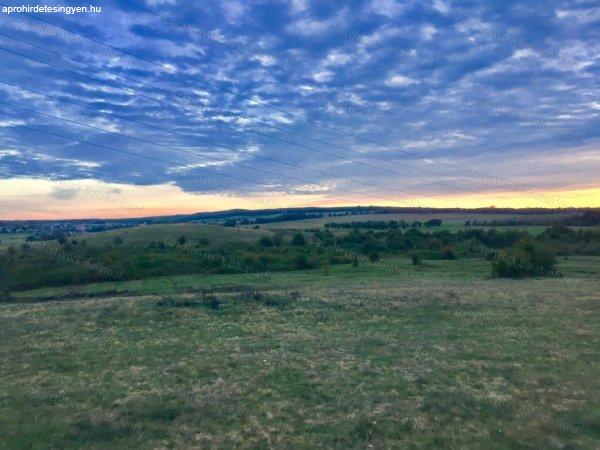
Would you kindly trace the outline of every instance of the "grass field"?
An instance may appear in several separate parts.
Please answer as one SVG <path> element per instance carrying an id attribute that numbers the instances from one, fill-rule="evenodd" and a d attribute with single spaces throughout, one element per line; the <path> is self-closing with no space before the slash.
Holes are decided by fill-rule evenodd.
<path id="1" fill-rule="evenodd" d="M 435 212 L 433 213 L 409 213 L 387 214 L 369 214 L 338 216 L 327 216 L 318 218 L 294 221 L 276 222 L 261 225 L 261 227 L 276 229 L 296 229 L 319 228 L 323 227 L 327 223 L 336 223 L 368 221 L 404 221 L 408 223 L 415 221 L 419 221 L 424 222 L 431 219 L 442 219 L 442 227 L 435 227 L 435 230 L 444 229 L 451 231 L 456 231 L 462 229 L 466 229 L 465 221 L 474 221 L 485 222 L 511 220 L 528 220 L 545 221 L 556 220 L 564 215 L 556 213 L 539 214 L 535 215 L 513 214 L 460 213 L 445 213 Z M 497 229 L 528 229 L 535 230 L 536 228 L 545 229 L 547 226 L 543 226 L 531 225 L 533 226 L 506 227 L 498 226 Z M 476 228 L 488 228 L 479 226 Z"/>
<path id="2" fill-rule="evenodd" d="M 26 234 L 0 234 L 0 251 L 4 250 L 11 246 L 18 246 L 25 242 Z"/>
<path id="3" fill-rule="evenodd" d="M 383 264 L 332 267 L 328 275 L 317 270 L 261 275 L 247 274 L 171 277 L 124 283 L 99 283 L 78 288 L 61 288 L 22 292 L 18 302 L 0 305 L 3 359 L 0 440 L 6 448 L 155 448 L 186 447 L 211 448 L 314 448 L 320 446 L 343 448 L 596 448 L 600 438 L 600 379 L 598 373 L 600 338 L 600 308 L 598 300 L 599 259 L 594 257 L 572 257 L 560 262 L 569 279 L 490 280 L 488 260 L 435 261 L 436 266 L 414 267 L 400 258 L 393 263 L 417 275 L 392 277 Z M 59 301 L 40 301 L 43 297 L 64 298 Z M 71 298 L 87 291 L 91 298 Z"/>

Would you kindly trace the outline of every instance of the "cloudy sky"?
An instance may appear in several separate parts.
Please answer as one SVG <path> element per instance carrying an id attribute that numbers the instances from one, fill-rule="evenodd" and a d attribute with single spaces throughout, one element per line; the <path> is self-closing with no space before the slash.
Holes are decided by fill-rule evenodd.
<path id="1" fill-rule="evenodd" d="M 230 0 L 194 2 L 179 0 L 100 1 L 101 13 L 0 13 L 0 218 L 120 217 L 191 212 L 235 208 L 263 208 L 312 205 L 382 204 L 402 206 L 534 206 L 543 207 L 600 206 L 599 90 L 600 8 L 595 1 L 402 1 L 322 2 L 306 0 Z M 49 2 L 45 5 L 89 6 L 80 2 Z M 23 2 L 3 0 L 2 4 L 17 6 Z"/>

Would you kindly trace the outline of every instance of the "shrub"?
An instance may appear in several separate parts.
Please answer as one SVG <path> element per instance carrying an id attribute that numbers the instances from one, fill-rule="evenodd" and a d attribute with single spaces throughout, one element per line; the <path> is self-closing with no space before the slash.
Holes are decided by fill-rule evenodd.
<path id="1" fill-rule="evenodd" d="M 123 244 L 123 241 L 121 237 L 115 237 L 113 241 L 116 246 L 119 246 Z"/>
<path id="2" fill-rule="evenodd" d="M 421 259 L 419 255 L 418 254 L 414 254 L 411 256 L 412 264 L 412 265 L 417 266 L 421 265 Z"/>
<path id="3" fill-rule="evenodd" d="M 369 261 L 372 262 L 377 262 L 379 259 L 379 254 L 375 251 L 371 251 L 368 256 Z"/>
<path id="4" fill-rule="evenodd" d="M 182 237 L 179 237 L 177 241 L 179 245 L 183 246 L 187 241 L 186 237 L 184 236 L 180 236 Z"/>
<path id="5" fill-rule="evenodd" d="M 276 246 L 281 246 L 283 243 L 283 238 L 282 233 L 279 232 L 278 234 L 277 232 L 273 238 L 273 245 Z"/>
<path id="6" fill-rule="evenodd" d="M 306 243 L 304 236 L 300 233 L 297 233 L 293 238 L 291 243 L 295 246 L 304 246 Z"/>
<path id="7" fill-rule="evenodd" d="M 323 274 L 325 275 L 329 275 L 330 271 L 330 264 L 328 260 L 326 258 L 321 261 L 321 269 L 323 270 Z"/>
<path id="8" fill-rule="evenodd" d="M 493 275 L 498 277 L 513 278 L 520 278 L 534 276 L 551 276 L 554 274 L 555 258 L 550 249 L 528 237 L 520 240 L 512 251 L 498 253 L 492 262 L 492 267 Z"/>
<path id="9" fill-rule="evenodd" d="M 273 246 L 273 242 L 269 237 L 265 236 L 264 236 L 259 239 L 259 245 L 262 247 L 269 247 Z"/>
<path id="10" fill-rule="evenodd" d="M 307 255 L 303 253 L 299 253 L 301 254 L 298 254 L 295 260 L 295 264 L 297 269 L 301 270 L 306 269 L 311 269 L 315 266 L 309 260 Z"/>
<path id="11" fill-rule="evenodd" d="M 0 292 L 0 302 L 10 302 L 12 299 L 10 289 L 9 291 L 8 287 L 4 287 Z"/>
<path id="12" fill-rule="evenodd" d="M 444 246 L 443 251 L 443 255 L 444 259 L 452 260 L 457 258 L 456 257 L 453 250 L 450 246 Z"/>

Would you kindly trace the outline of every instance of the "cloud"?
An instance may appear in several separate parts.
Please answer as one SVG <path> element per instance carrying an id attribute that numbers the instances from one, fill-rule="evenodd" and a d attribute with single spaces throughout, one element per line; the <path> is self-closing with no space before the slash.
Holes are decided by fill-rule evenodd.
<path id="1" fill-rule="evenodd" d="M 400 75 L 393 75 L 388 77 L 385 83 L 386 85 L 394 87 L 406 87 L 414 84 L 418 84 L 418 81 L 406 76 Z"/>
<path id="2" fill-rule="evenodd" d="M 257 189 L 248 179 L 291 192 L 288 176 L 301 178 L 303 187 L 329 180 L 283 162 L 323 170 L 342 168 L 346 176 L 388 188 L 407 182 L 405 163 L 414 164 L 411 174 L 423 179 L 403 186 L 418 192 L 440 193 L 430 169 L 461 177 L 444 163 L 459 163 L 480 154 L 482 167 L 500 176 L 510 177 L 512 169 L 498 161 L 499 151 L 508 151 L 515 165 L 546 151 L 572 148 L 565 135 L 575 136 L 583 146 L 597 139 L 598 104 L 596 68 L 600 46 L 594 21 L 598 11 L 582 3 L 558 0 L 548 3 L 481 2 L 474 6 L 450 0 L 415 1 L 369 0 L 356 7 L 297 0 L 244 2 L 239 0 L 184 2 L 148 0 L 149 7 L 197 30 L 170 26 L 152 14 L 138 13 L 116 1 L 109 15 L 72 17 L 70 28 L 147 60 L 143 61 L 47 25 L 37 26 L 27 19 L 6 22 L 6 33 L 82 61 L 77 63 L 15 41 L 10 49 L 99 79 L 93 80 L 13 54 L 3 54 L 3 81 L 75 103 L 45 102 L 21 89 L 0 84 L 0 100 L 33 110 L 29 111 L 1 104 L 0 178 L 43 172 L 66 179 L 95 178 L 105 183 L 147 185 L 173 183 L 184 191 L 201 192 L 212 187 L 173 177 L 171 171 L 181 165 L 214 171 L 222 184 L 234 190 Z M 365 142 L 375 143 L 363 153 L 393 159 L 397 164 L 368 161 L 399 172 L 389 174 L 357 162 L 361 156 L 351 152 Z M 565 187 L 569 178 L 556 163 L 531 181 L 543 186 L 560 179 Z M 283 163 L 247 156 L 222 148 L 249 150 Z M 576 176 L 583 183 L 595 183 L 594 173 L 587 168 Z M 488 100 L 493 109 L 466 102 L 465 97 Z M 188 150 L 219 159 L 211 162 L 176 150 Z M 332 202 L 345 180 L 327 189 Z M 103 131 L 59 120 L 73 117 L 84 125 L 99 126 Z M 50 135 L 13 126 L 24 125 L 54 134 Z M 181 73 L 161 69 L 147 61 L 173 68 Z M 137 96 L 118 87 L 138 91 Z M 233 164 L 243 159 L 245 167 Z"/>
<path id="3" fill-rule="evenodd" d="M 431 41 L 437 32 L 437 28 L 431 25 L 428 24 L 421 27 L 421 35 L 424 41 Z"/>
<path id="4" fill-rule="evenodd" d="M 433 5 L 434 9 L 443 14 L 447 14 L 449 10 L 450 9 L 446 3 L 441 0 L 434 0 Z"/>
<path id="5" fill-rule="evenodd" d="M 370 4 L 369 8 L 372 12 L 376 14 L 385 16 L 389 18 L 393 18 L 399 15 L 405 8 L 405 4 L 398 2 L 395 0 L 372 0 Z"/>
<path id="6" fill-rule="evenodd" d="M 324 62 L 324 66 L 334 67 L 343 66 L 349 63 L 353 59 L 352 55 L 340 51 L 336 49 L 329 51 Z"/>
<path id="7" fill-rule="evenodd" d="M 77 196 L 77 190 L 73 189 L 68 189 L 56 188 L 50 193 L 50 198 L 63 201 L 67 200 L 71 200 Z"/>
<path id="8" fill-rule="evenodd" d="M 596 7 L 594 8 L 570 9 L 557 9 L 555 13 L 557 18 L 564 21 L 572 21 L 581 23 L 585 24 L 600 21 L 600 7 Z"/>
<path id="9" fill-rule="evenodd" d="M 244 3 L 238 0 L 221 0 L 220 4 L 223 10 L 227 21 L 231 23 L 237 22 L 240 18 L 244 16 L 246 12 L 246 7 Z"/>
<path id="10" fill-rule="evenodd" d="M 10 149 L 1 149 L 0 152 L 0 158 L 21 156 L 22 154 L 21 152 L 16 150 Z"/>
<path id="11" fill-rule="evenodd" d="M 329 81 L 333 78 L 334 74 L 335 73 L 329 70 L 321 70 L 312 74 L 313 78 L 318 82 L 325 82 Z"/>

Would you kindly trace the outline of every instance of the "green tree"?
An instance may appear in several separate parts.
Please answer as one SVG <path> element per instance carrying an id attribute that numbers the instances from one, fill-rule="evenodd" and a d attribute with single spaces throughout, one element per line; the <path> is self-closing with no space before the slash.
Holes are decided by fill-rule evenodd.
<path id="1" fill-rule="evenodd" d="M 273 246 L 273 242 L 268 236 L 264 236 L 260 238 L 258 244 L 262 247 L 271 247 Z"/>
<path id="2" fill-rule="evenodd" d="M 293 238 L 291 243 L 295 246 L 304 246 L 306 243 L 304 236 L 300 233 L 297 233 Z"/>
<path id="3" fill-rule="evenodd" d="M 373 262 L 377 262 L 379 259 L 379 254 L 375 251 L 371 251 L 368 256 L 369 260 L 369 261 Z"/>
<path id="4" fill-rule="evenodd" d="M 499 252 L 492 261 L 492 274 L 498 277 L 515 278 L 521 278 L 533 276 L 551 276 L 555 275 L 554 269 L 556 262 L 554 254 L 548 247 L 541 243 L 536 241 L 527 235 L 519 241 L 513 249 L 505 252 Z"/>

